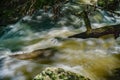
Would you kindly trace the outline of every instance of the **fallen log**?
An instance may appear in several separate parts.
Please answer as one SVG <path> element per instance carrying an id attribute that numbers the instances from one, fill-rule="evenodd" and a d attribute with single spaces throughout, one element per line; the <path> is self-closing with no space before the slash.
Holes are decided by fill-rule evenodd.
<path id="1" fill-rule="evenodd" d="M 90 29 L 92 30 L 89 32 L 85 31 L 87 32 L 84 32 L 67 37 L 69 38 L 84 38 L 82 39 L 91 38 L 98 38 L 106 35 L 113 34 L 115 38 L 119 37 L 120 31 L 120 24 L 118 24 L 114 25 L 106 26 L 94 29 Z"/>

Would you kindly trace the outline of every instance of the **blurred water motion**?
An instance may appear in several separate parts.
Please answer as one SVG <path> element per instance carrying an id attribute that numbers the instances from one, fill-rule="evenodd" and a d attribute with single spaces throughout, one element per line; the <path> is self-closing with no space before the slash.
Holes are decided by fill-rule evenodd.
<path id="1" fill-rule="evenodd" d="M 90 38 L 88 39 L 69 39 L 66 37 L 86 30 L 85 29 L 82 19 L 75 16 L 69 13 L 68 14 L 69 10 L 77 11 L 81 10 L 81 7 L 77 5 L 67 3 L 62 9 L 63 13 L 65 16 L 60 18 L 59 20 L 55 22 L 51 19 L 52 13 L 46 13 L 42 10 L 39 10 L 39 12 L 32 16 L 27 16 L 14 25 L 9 26 L 3 30 L 5 30 L 5 31 L 3 35 L 1 36 L 0 41 L 0 57 L 1 55 L 0 62 L 0 80 L 30 80 L 37 74 L 46 67 L 52 67 L 50 66 L 61 67 L 79 73 L 85 76 L 90 78 L 92 80 L 109 80 L 108 76 L 112 76 L 112 71 L 117 68 L 120 68 L 120 39 L 115 40 L 115 39 L 111 37 L 107 39 L 101 39 L 103 38 L 95 39 Z M 42 59 L 28 60 L 19 60 L 8 57 L 7 55 L 11 54 L 22 53 L 26 53 L 39 49 L 49 48 L 47 47 L 54 47 L 59 50 L 58 51 L 53 57 L 49 59 L 45 59 L 41 60 Z M 93 28 L 96 28 L 105 25 L 114 23 L 111 19 L 110 17 L 106 17 L 103 11 L 97 11 L 95 15 L 90 16 Z M 117 21 L 120 22 L 119 18 Z M 117 79 L 112 79 L 115 80 Z"/>

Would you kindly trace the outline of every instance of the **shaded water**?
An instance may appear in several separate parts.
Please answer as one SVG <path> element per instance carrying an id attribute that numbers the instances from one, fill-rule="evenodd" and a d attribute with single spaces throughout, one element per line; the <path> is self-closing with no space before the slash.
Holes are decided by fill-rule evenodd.
<path id="1" fill-rule="evenodd" d="M 0 59 L 0 80 L 32 80 L 35 75 L 39 73 L 46 67 L 61 67 L 67 70 L 71 70 L 72 71 L 83 75 L 91 79 L 92 80 L 110 80 L 110 78 L 112 78 L 111 80 L 120 80 L 120 78 L 116 77 L 113 71 L 116 69 L 120 68 L 120 39 L 119 37 L 116 41 L 114 38 L 110 37 L 106 39 L 98 38 L 100 39 L 95 39 L 91 38 L 87 39 L 69 39 L 66 37 L 84 31 L 85 31 L 85 29 L 83 21 L 77 17 L 71 14 L 65 14 L 70 10 L 68 9 L 77 10 L 75 11 L 81 10 L 79 5 L 66 4 L 63 9 L 64 17 L 62 17 L 57 21 L 56 22 L 51 19 L 52 15 L 50 12 L 46 13 L 42 10 L 40 10 L 35 14 L 32 16 L 27 16 L 14 25 L 8 26 L 5 30 L 4 28 L 5 32 L 2 37 L 1 35 L 0 42 L 0 54 L 1 58 Z M 54 56 L 48 59 L 40 59 L 22 60 L 11 58 L 7 56 L 11 54 L 21 53 L 25 53 L 40 49 L 48 48 L 49 47 L 53 47 L 58 49 L 58 53 L 57 51 Z M 104 16 L 103 17 L 102 12 L 95 12 L 98 14 L 95 14 L 90 18 L 93 24 L 93 28 L 99 27 L 104 25 L 109 24 L 115 23 L 115 22 L 111 20 L 113 18 Z M 119 23 L 119 19 L 117 19 L 116 23 L 117 23 Z"/>

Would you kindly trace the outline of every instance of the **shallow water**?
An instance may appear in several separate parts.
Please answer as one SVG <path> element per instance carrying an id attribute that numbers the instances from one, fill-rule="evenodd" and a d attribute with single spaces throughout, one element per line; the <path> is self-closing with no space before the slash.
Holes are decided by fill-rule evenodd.
<path id="1" fill-rule="evenodd" d="M 3 30 L 5 30 L 5 33 L 1 36 L 0 41 L 0 57 L 1 55 L 0 62 L 0 80 L 32 80 L 35 75 L 39 73 L 46 67 L 61 67 L 67 70 L 71 70 L 72 71 L 83 75 L 91 79 L 92 80 L 110 80 L 109 76 L 110 77 L 115 75 L 113 71 L 116 69 L 120 68 L 120 39 L 119 37 L 116 41 L 113 37 L 110 37 L 106 39 L 100 38 L 96 39 L 92 38 L 86 39 L 76 39 L 74 38 L 70 39 L 66 38 L 71 35 L 85 31 L 85 28 L 82 20 L 81 20 L 77 17 L 71 14 L 65 16 L 60 18 L 58 21 L 54 22 L 51 18 L 52 14 L 50 13 L 46 13 L 42 10 L 39 10 L 38 13 L 32 16 L 27 16 L 14 25 L 9 26 Z M 26 53 L 39 49 L 44 49 L 49 47 L 53 47 L 57 49 L 58 50 L 55 54 L 55 55 L 50 58 L 46 59 L 41 59 L 21 60 L 13 58 L 7 56 L 11 54 Z M 105 17 L 99 18 L 100 16 L 104 16 L 100 13 L 91 18 L 91 19 L 93 23 L 92 25 L 94 29 L 95 28 L 108 24 L 112 24 L 111 18 L 110 17 L 108 21 L 106 21 Z M 66 4 L 63 9 L 64 14 L 65 13 L 69 10 L 68 5 L 72 9 L 76 8 L 76 10 L 78 9 L 79 11 L 80 7 L 79 6 Z M 118 79 L 115 77 L 113 77 L 112 80 L 120 80 L 120 78 Z M 118 19 L 116 23 L 119 23 L 119 19 Z"/>

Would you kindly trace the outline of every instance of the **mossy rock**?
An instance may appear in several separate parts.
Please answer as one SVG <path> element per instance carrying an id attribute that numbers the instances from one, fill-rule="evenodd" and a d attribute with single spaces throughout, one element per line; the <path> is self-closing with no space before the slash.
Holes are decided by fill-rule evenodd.
<path id="1" fill-rule="evenodd" d="M 65 69 L 59 68 L 46 68 L 46 69 L 36 76 L 33 80 L 91 80 L 87 78 L 84 78 L 86 77 L 79 75 L 81 74 L 79 74 L 72 72 L 63 70 Z"/>

